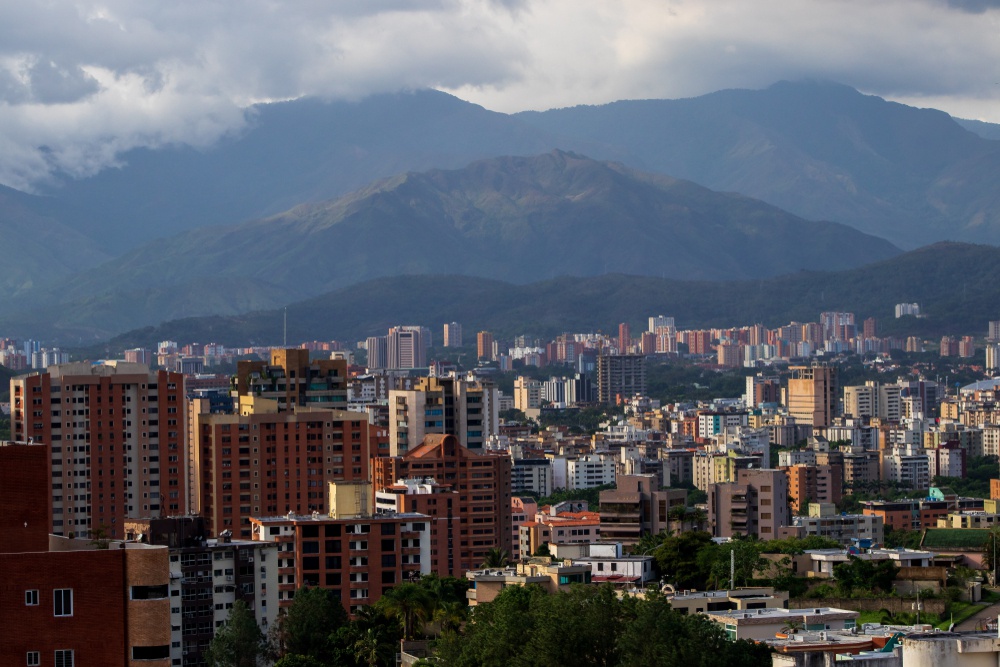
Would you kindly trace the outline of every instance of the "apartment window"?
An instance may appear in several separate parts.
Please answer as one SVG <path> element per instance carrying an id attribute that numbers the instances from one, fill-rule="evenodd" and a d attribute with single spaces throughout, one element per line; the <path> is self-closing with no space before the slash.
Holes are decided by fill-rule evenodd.
<path id="1" fill-rule="evenodd" d="M 73 589 L 56 589 L 54 592 L 54 615 L 57 617 L 67 617 L 73 615 Z M 68 652 L 72 655 L 72 650 Z M 73 665 L 70 661 L 69 665 Z M 59 664 L 57 659 L 57 665 Z"/>
<path id="2" fill-rule="evenodd" d="M 31 590 L 25 590 L 25 606 L 39 606 L 39 592 L 36 588 Z"/>
<path id="3" fill-rule="evenodd" d="M 55 650 L 55 667 L 74 667 L 75 663 L 74 658 L 74 651 L 70 649 Z"/>
<path id="4" fill-rule="evenodd" d="M 37 667 L 41 664 L 40 661 L 40 652 L 36 651 L 29 651 L 26 655 L 26 665 L 29 667 Z"/>

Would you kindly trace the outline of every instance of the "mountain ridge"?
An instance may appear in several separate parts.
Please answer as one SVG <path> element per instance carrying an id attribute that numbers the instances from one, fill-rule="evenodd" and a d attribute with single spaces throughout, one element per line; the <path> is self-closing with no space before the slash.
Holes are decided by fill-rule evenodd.
<path id="1" fill-rule="evenodd" d="M 496 158 L 478 161 L 462 169 L 413 172 L 380 181 L 335 201 L 300 205 L 280 215 L 230 226 L 202 228 L 144 246 L 21 302 L 20 312 L 46 307 L 89 328 L 119 326 L 119 330 L 187 314 L 236 314 L 236 300 L 228 305 L 211 297 L 212 285 L 244 282 L 238 289 L 243 305 L 274 306 L 372 278 L 396 274 L 457 273 L 524 283 L 559 274 L 590 275 L 615 271 L 689 278 L 758 278 L 805 268 L 846 268 L 899 254 L 892 244 L 837 223 L 807 221 L 742 195 L 715 192 L 688 181 L 639 172 L 618 163 L 600 162 L 573 153 L 555 151 L 538 156 Z"/>

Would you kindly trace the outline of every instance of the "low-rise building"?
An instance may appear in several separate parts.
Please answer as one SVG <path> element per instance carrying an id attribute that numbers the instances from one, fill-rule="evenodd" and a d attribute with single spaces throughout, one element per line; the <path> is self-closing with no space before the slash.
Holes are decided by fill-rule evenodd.
<path id="1" fill-rule="evenodd" d="M 835 540 L 845 546 L 849 546 L 856 540 L 867 540 L 873 544 L 881 544 L 884 540 L 884 526 L 882 518 L 878 516 L 861 514 L 841 514 L 836 511 L 836 506 L 831 504 L 809 503 L 809 516 L 797 516 L 793 518 L 793 526 L 781 530 L 782 535 L 801 537 L 820 536 Z"/>
<path id="2" fill-rule="evenodd" d="M 850 630 L 856 627 L 860 612 L 835 608 L 817 607 L 801 609 L 767 608 L 727 611 L 705 612 L 709 619 L 723 626 L 730 640 L 746 639 L 762 641 L 774 638 L 776 634 L 791 627 L 800 626 L 807 631 Z"/>
<path id="3" fill-rule="evenodd" d="M 471 586 L 467 593 L 469 605 L 474 606 L 491 601 L 497 597 L 503 589 L 509 586 L 539 585 L 550 594 L 568 590 L 572 584 L 580 583 L 584 584 L 591 583 L 591 568 L 587 565 L 567 564 L 563 562 L 553 562 L 546 559 L 533 559 L 501 569 L 485 569 L 466 572 L 466 578 L 470 580 Z"/>
<path id="4" fill-rule="evenodd" d="M 746 587 L 728 590 L 710 591 L 679 591 L 667 594 L 666 598 L 673 609 L 683 614 L 700 614 L 732 610 L 781 609 L 788 608 L 788 591 L 777 591 L 769 587 Z"/>
<path id="5" fill-rule="evenodd" d="M 657 578 L 654 558 L 649 555 L 625 555 L 621 543 L 594 543 L 586 546 L 586 554 L 571 559 L 573 564 L 590 565 L 592 581 L 596 583 L 609 583 L 625 586 L 640 586 Z"/>

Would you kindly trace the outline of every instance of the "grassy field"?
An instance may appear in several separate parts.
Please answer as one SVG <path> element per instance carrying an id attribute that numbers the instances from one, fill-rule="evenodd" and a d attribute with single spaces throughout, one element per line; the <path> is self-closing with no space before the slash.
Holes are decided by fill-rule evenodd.
<path id="1" fill-rule="evenodd" d="M 954 529 L 933 528 L 927 529 L 921 547 L 930 549 L 939 548 L 979 548 L 984 544 L 989 534 L 989 530 L 981 529 Z"/>

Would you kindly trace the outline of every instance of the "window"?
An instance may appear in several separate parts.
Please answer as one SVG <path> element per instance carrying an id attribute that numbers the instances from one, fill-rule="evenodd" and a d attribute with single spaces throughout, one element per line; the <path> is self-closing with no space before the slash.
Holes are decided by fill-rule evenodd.
<path id="1" fill-rule="evenodd" d="M 74 651 L 69 649 L 55 650 L 55 667 L 74 667 L 75 664 L 74 659 Z"/>
<path id="2" fill-rule="evenodd" d="M 54 615 L 57 617 L 67 617 L 73 615 L 73 589 L 56 589 L 54 592 Z M 72 665 L 72 651 L 67 651 L 70 655 L 70 661 L 67 665 Z M 57 650 L 57 656 L 60 653 Z M 57 665 L 59 664 L 57 658 Z"/>
<path id="3" fill-rule="evenodd" d="M 136 646 L 132 647 L 132 660 L 160 660 L 169 658 L 170 654 L 169 645 L 159 645 L 157 646 Z"/>
<path id="4" fill-rule="evenodd" d="M 39 592 L 36 588 L 31 590 L 25 590 L 25 605 L 30 606 L 39 606 Z"/>
<path id="5" fill-rule="evenodd" d="M 37 667 L 41 664 L 40 661 L 40 652 L 36 651 L 28 651 L 26 659 L 26 665 L 29 667 Z"/>
<path id="6" fill-rule="evenodd" d="M 163 599 L 168 597 L 168 585 L 165 584 L 160 586 L 131 586 L 131 600 L 144 600 Z"/>

